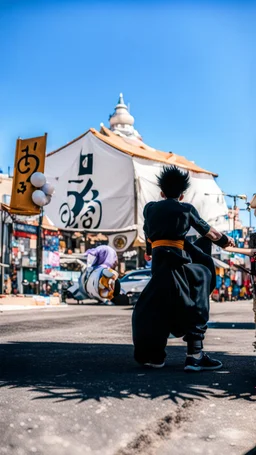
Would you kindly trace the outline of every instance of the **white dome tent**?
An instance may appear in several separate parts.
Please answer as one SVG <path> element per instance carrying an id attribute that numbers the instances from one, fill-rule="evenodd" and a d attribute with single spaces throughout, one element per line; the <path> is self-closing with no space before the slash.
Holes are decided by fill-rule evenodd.
<path id="1" fill-rule="evenodd" d="M 92 128 L 76 139 L 58 150 L 47 155 L 45 166 L 45 174 L 49 182 L 56 188 L 50 205 L 46 206 L 45 211 L 55 226 L 61 229 L 73 230 L 85 230 L 89 232 L 116 233 L 125 233 L 126 243 L 118 247 L 124 251 L 136 240 L 136 246 L 144 246 L 143 225 L 143 208 L 146 203 L 152 200 L 158 200 L 160 196 L 159 189 L 156 185 L 156 176 L 161 170 L 164 165 L 174 164 L 183 169 L 189 170 L 191 175 L 191 186 L 186 195 L 185 201 L 192 203 L 207 222 L 222 231 L 229 229 L 225 217 L 228 211 L 222 192 L 215 180 L 216 174 L 205 170 L 185 158 L 172 153 L 161 152 L 146 145 L 140 140 L 135 141 L 128 136 L 116 134 L 102 125 L 100 132 Z"/>

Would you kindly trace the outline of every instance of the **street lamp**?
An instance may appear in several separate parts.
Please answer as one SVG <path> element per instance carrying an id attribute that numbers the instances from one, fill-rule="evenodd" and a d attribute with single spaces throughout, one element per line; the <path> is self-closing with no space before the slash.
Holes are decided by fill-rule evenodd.
<path id="1" fill-rule="evenodd" d="M 214 195 L 220 196 L 220 195 L 232 198 L 234 202 L 233 203 L 233 210 L 235 211 L 237 207 L 236 205 L 237 201 L 237 199 L 239 199 L 247 201 L 247 195 L 242 194 L 236 195 L 228 194 L 223 192 L 221 193 L 214 193 L 216 194 L 208 193 L 203 193 L 207 196 Z M 250 227 L 251 225 L 251 212 L 250 203 L 246 202 L 247 208 L 246 210 L 248 210 L 250 214 Z M 233 222 L 233 234 L 235 230 L 235 215 L 234 213 Z"/>
<path id="2" fill-rule="evenodd" d="M 31 175 L 31 183 L 35 189 L 32 194 L 32 199 L 35 204 L 40 208 L 40 212 L 39 216 L 37 236 L 37 281 L 39 284 L 38 292 L 40 295 L 40 272 L 43 271 L 42 262 L 42 253 L 43 249 L 42 238 L 43 211 L 44 206 L 48 205 L 51 201 L 52 196 L 55 190 L 55 189 L 49 182 L 48 183 L 44 174 L 40 172 L 36 172 Z"/>

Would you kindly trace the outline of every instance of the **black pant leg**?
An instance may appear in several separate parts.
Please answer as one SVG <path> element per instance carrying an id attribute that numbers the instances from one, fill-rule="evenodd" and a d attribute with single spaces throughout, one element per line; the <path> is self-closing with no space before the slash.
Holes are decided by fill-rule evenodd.
<path id="1" fill-rule="evenodd" d="M 120 293 L 121 288 L 120 281 L 118 278 L 115 282 L 114 295 L 114 297 L 117 297 Z"/>
<path id="2" fill-rule="evenodd" d="M 174 274 L 169 262 L 169 254 L 164 249 L 158 248 L 153 250 L 152 273 L 152 278 L 140 296 L 133 311 L 132 322 L 134 348 L 134 356 L 136 361 L 140 363 L 163 363 L 166 356 L 165 349 L 171 330 L 170 331 L 171 323 L 174 319 L 173 310 L 174 304 L 177 300 L 177 288 L 175 285 L 175 279 Z"/>
<path id="3" fill-rule="evenodd" d="M 132 325 L 134 349 L 134 357 L 137 362 L 142 364 L 147 363 L 155 363 L 159 364 L 163 362 L 166 356 L 165 349 L 169 335 L 168 312 L 169 302 L 164 289 L 161 284 L 158 273 L 156 273 L 143 291 L 138 300 L 133 311 L 132 320 Z"/>
<path id="4" fill-rule="evenodd" d="M 203 341 L 207 327 L 207 323 L 209 319 L 209 292 L 211 280 L 211 274 L 208 268 L 202 265 L 194 264 L 185 265 L 188 281 L 195 284 L 190 286 L 190 296 L 193 303 L 191 307 L 187 307 L 189 322 L 186 335 L 184 338 L 188 345 L 188 354 L 194 354 L 203 350 Z"/>

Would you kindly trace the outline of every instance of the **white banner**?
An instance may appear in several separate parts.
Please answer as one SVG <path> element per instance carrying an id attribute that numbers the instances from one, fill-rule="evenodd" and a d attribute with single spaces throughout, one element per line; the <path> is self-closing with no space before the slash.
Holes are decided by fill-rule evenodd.
<path id="1" fill-rule="evenodd" d="M 134 172 L 132 158 L 106 144 L 97 138 L 89 131 L 86 135 L 46 158 L 45 172 L 47 179 L 55 186 L 56 190 L 51 202 L 45 209 L 47 215 L 56 227 L 70 229 L 123 229 L 134 224 Z"/>
<path id="2" fill-rule="evenodd" d="M 190 172 L 191 178 L 191 185 L 189 189 L 186 193 L 184 201 L 193 204 L 198 211 L 201 217 L 207 222 L 221 231 L 228 229 L 228 224 L 224 217 L 228 212 L 227 206 L 221 190 L 212 176 L 207 174 Z M 138 213 L 139 239 L 144 242 L 143 225 L 143 209 L 146 204 L 151 201 L 157 201 L 161 199 L 160 190 L 157 186 L 156 181 L 156 177 L 160 172 L 163 166 L 158 163 L 153 163 L 150 161 L 134 158 L 133 159 L 137 184 L 138 196 Z"/>

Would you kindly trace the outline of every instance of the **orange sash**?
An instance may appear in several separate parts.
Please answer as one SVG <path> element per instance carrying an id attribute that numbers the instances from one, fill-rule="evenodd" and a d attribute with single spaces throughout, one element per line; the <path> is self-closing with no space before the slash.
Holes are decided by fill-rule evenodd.
<path id="1" fill-rule="evenodd" d="M 157 247 L 166 246 L 178 248 L 182 250 L 184 249 L 184 240 L 159 240 L 152 242 L 148 239 L 148 242 L 151 243 L 152 247 L 152 249 Z"/>

